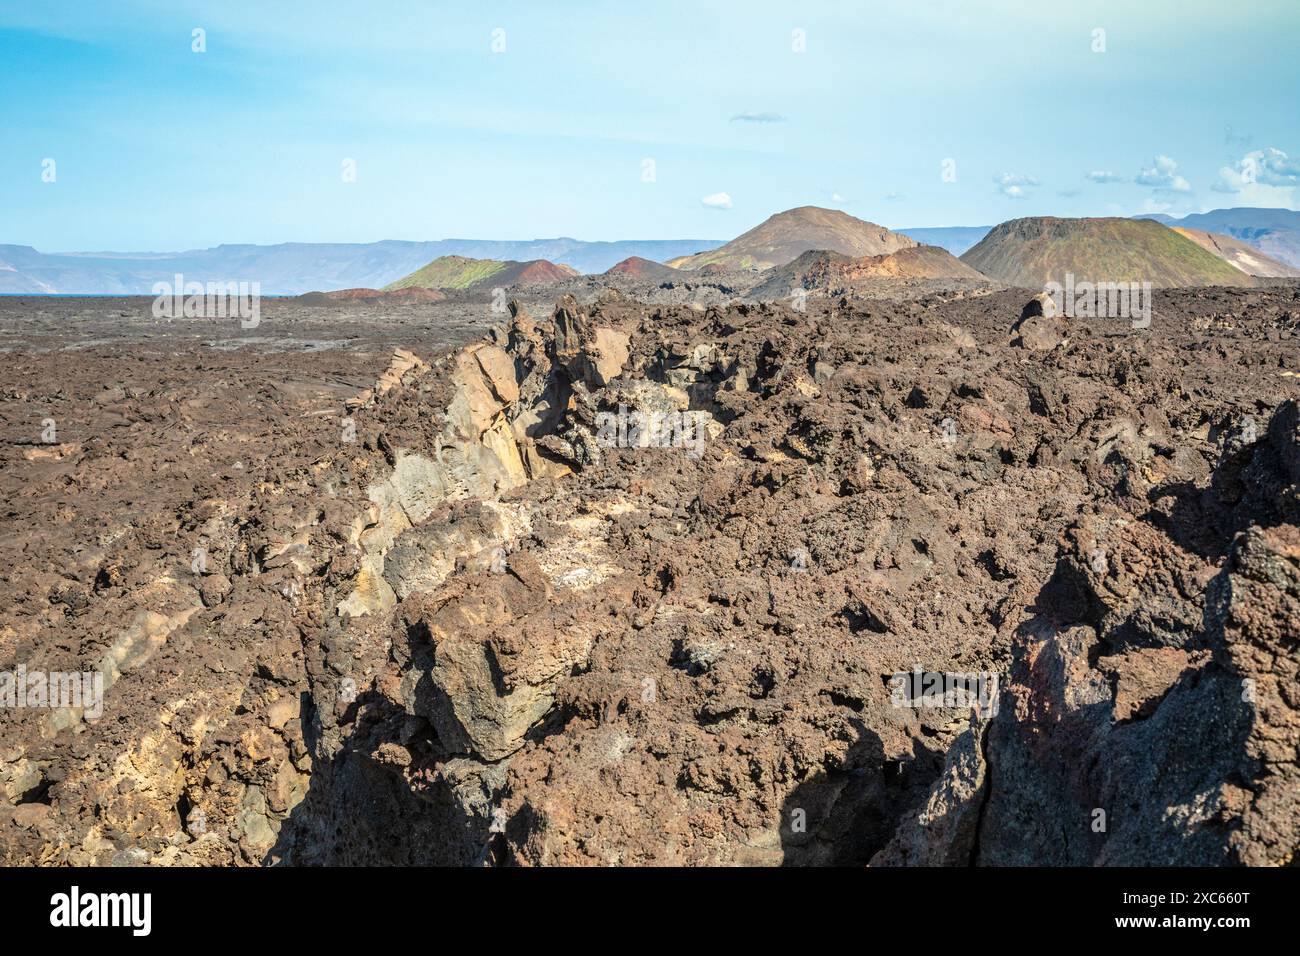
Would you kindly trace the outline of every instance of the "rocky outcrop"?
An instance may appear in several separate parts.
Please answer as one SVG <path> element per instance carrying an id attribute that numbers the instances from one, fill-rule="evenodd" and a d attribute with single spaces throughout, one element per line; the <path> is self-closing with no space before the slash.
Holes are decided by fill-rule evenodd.
<path id="1" fill-rule="evenodd" d="M 1066 532 L 1056 574 L 1039 597 L 1040 615 L 1021 631 L 1000 713 L 987 731 L 987 767 L 954 749 L 928 800 L 878 862 L 906 862 L 944 854 L 952 844 L 950 821 L 968 820 L 978 806 L 979 832 L 957 843 L 982 865 L 1290 865 L 1300 840 L 1297 794 L 1300 704 L 1295 694 L 1300 665 L 1300 528 L 1285 522 L 1298 480 L 1294 402 L 1277 407 L 1265 435 L 1245 448 L 1229 442 L 1211 486 L 1230 492 L 1211 501 L 1230 527 L 1242 519 L 1240 474 L 1249 473 L 1249 487 L 1269 490 L 1269 505 L 1254 512 L 1255 523 L 1235 535 L 1217 572 L 1204 559 L 1179 548 L 1149 525 L 1115 520 L 1104 533 L 1088 520 Z M 934 831 L 936 807 L 947 827 Z"/>
<path id="2" fill-rule="evenodd" d="M 113 532 L 139 536 L 133 551 L 103 539 L 28 575 L 0 632 L 0 651 L 33 666 L 83 665 L 110 673 L 111 722 L 69 708 L 19 712 L 0 738 L 0 856 L 13 863 L 683 865 L 1288 864 L 1296 852 L 1299 442 L 1286 368 L 1293 342 L 1268 323 L 1292 302 L 1283 290 L 1244 309 L 1231 292 L 1174 294 L 1188 321 L 1157 341 L 1075 330 L 1051 349 L 1019 350 L 1006 334 L 1025 293 L 905 302 L 652 307 L 612 294 L 587 304 L 566 297 L 539 319 L 514 302 L 506 326 L 450 354 L 379 354 L 358 387 L 338 386 L 328 417 L 295 406 L 266 433 L 294 435 L 257 461 L 247 435 L 200 462 L 219 477 L 187 482 L 162 518 Z M 977 701 L 896 692 L 931 673 L 996 678 L 997 694 Z M 66 456 L 24 462 L 111 494 L 112 485 L 84 464 L 89 442 Z M 154 467 L 163 490 L 174 461 L 202 456 L 219 429 Z"/>
<path id="3" fill-rule="evenodd" d="M 1013 345 L 1032 350 L 1051 350 L 1061 344 L 1068 334 L 1068 327 L 1059 307 L 1051 295 L 1045 292 L 1040 293 L 1029 300 L 1022 310 L 1020 318 L 1012 328 Z"/>
<path id="4" fill-rule="evenodd" d="M 987 797 L 988 767 L 984 752 L 985 723 L 977 717 L 972 717 L 971 728 L 957 738 L 947 752 L 941 776 L 933 785 L 922 808 L 900 824 L 889 844 L 871 859 L 872 866 L 969 866 L 976 853 L 981 817 Z"/>

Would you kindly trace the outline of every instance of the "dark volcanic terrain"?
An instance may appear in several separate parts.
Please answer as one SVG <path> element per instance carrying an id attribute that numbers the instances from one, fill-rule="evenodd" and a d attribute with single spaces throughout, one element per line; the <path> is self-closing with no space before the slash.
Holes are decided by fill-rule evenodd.
<path id="1" fill-rule="evenodd" d="M 154 320 L 147 299 L 2 299 L 0 670 L 104 673 L 103 716 L 37 705 L 0 711 L 0 862 L 12 864 L 1078 864 L 1294 864 L 1300 836 L 1300 293 L 1296 285 L 1158 290 L 1149 330 L 1122 320 L 1021 317 L 1029 292 L 880 279 L 872 298 L 809 297 L 806 309 L 736 300 L 758 279 L 688 277 L 670 287 L 630 275 L 616 291 L 586 279 L 521 296 L 503 316 L 482 300 L 265 300 L 256 328 L 232 320 Z M 898 678 L 916 671 L 997 675 L 996 695 L 979 706 L 900 706 Z M 609 435 L 609 416 L 639 414 L 676 430 Z"/>

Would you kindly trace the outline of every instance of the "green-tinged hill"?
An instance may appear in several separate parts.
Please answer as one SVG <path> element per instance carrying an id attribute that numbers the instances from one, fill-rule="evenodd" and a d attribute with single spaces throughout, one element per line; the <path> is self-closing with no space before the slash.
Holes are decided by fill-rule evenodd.
<path id="1" fill-rule="evenodd" d="M 459 256 L 446 256 L 435 259 L 419 269 L 384 287 L 384 292 L 410 288 L 472 290 L 519 285 L 551 285 L 579 275 L 575 269 L 543 260 L 535 260 L 524 262 L 476 259 Z"/>
<path id="2" fill-rule="evenodd" d="M 1110 282 L 1149 282 L 1156 287 L 1223 285 L 1250 286 L 1255 280 L 1186 237 L 1156 221 L 1115 218 L 1078 218 L 1035 217 L 1007 221 L 993 228 L 986 237 L 960 257 L 963 262 L 996 281 L 1026 288 L 1040 288 L 1050 281 L 1064 283 L 1067 272 L 1077 281 Z"/>

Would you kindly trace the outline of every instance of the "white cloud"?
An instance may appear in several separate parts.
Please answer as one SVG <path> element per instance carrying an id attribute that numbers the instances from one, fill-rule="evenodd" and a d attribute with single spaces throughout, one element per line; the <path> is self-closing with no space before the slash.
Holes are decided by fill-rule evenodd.
<path id="1" fill-rule="evenodd" d="M 838 192 L 834 192 L 831 194 L 830 201 L 835 204 L 840 205 L 847 204 L 849 200 Z"/>
<path id="2" fill-rule="evenodd" d="M 774 112 L 764 112 L 746 111 L 732 115 L 731 122 L 775 123 L 787 121 L 787 116 Z"/>
<path id="3" fill-rule="evenodd" d="M 704 206 L 717 209 L 729 209 L 733 208 L 733 202 L 729 194 L 724 191 L 715 193 L 702 198 L 701 202 Z"/>
<path id="4" fill-rule="evenodd" d="M 1295 204 L 1295 190 L 1300 184 L 1300 162 L 1289 157 L 1287 153 L 1272 147 L 1249 152 L 1233 167 L 1224 167 L 1220 170 L 1219 179 L 1211 188 L 1217 192 L 1233 194 L 1241 205 L 1292 208 Z"/>
<path id="5" fill-rule="evenodd" d="M 882 198 L 887 201 L 899 201 L 905 198 L 902 194 L 896 191 L 891 191 Z"/>
<path id="6" fill-rule="evenodd" d="M 1102 184 L 1116 183 L 1124 181 L 1124 177 L 1111 171 L 1105 170 L 1094 170 L 1087 173 L 1087 178 L 1095 183 Z"/>
<path id="7" fill-rule="evenodd" d="M 1190 182 L 1177 173 L 1178 165 L 1176 161 L 1166 155 L 1158 155 L 1154 158 L 1152 166 L 1140 170 L 1134 181 L 1139 184 L 1158 190 L 1174 192 L 1191 192 Z"/>
<path id="8" fill-rule="evenodd" d="M 1039 181 L 1033 176 L 1020 173 L 1004 172 L 994 177 L 994 181 L 1001 193 L 1008 198 L 1018 199 L 1027 198 L 1026 187 L 1034 187 L 1039 185 Z"/>

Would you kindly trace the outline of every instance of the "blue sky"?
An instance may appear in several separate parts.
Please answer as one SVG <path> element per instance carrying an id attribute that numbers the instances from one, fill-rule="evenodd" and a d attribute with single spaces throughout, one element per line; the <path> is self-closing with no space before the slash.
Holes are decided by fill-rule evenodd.
<path id="1" fill-rule="evenodd" d="M 48 251 L 175 250 L 241 242 L 470 238 L 730 238 L 783 208 L 806 204 L 832 206 L 891 227 L 988 224 L 1019 216 L 1173 214 L 1237 205 L 1297 206 L 1300 175 L 1300 5 L 1290 0 L 1230 2 L 816 2 L 333 2 L 43 2 L 0 0 L 0 240 Z M 192 52 L 194 29 L 205 30 L 206 52 Z M 356 181 L 344 182 L 344 160 L 355 160 Z M 54 159 L 54 182 L 43 182 L 44 160 Z"/>

